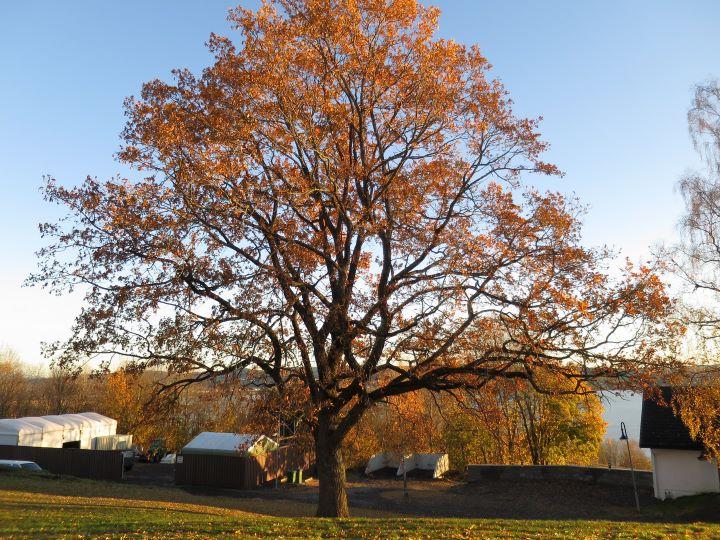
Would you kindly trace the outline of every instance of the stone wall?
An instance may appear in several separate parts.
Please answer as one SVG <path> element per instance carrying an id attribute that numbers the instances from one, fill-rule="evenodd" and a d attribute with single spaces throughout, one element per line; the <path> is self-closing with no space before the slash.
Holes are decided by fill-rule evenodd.
<path id="1" fill-rule="evenodd" d="M 480 482 L 486 480 L 522 481 L 527 480 L 546 481 L 569 480 L 586 482 L 590 484 L 602 484 L 628 486 L 632 486 L 631 470 L 627 469 L 610 469 L 603 467 L 555 466 L 489 465 L 467 465 L 467 479 L 471 482 Z M 652 471 L 635 471 L 635 477 L 639 487 L 653 488 Z"/>

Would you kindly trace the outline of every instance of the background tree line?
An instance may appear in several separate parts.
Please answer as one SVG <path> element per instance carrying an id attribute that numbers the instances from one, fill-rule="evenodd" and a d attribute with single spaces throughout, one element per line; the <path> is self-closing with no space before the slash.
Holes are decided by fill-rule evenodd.
<path id="1" fill-rule="evenodd" d="M 629 466 L 625 447 L 603 439 L 605 424 L 602 418 L 603 406 L 596 394 L 549 395 L 536 393 L 525 381 L 497 380 L 480 391 L 438 395 L 424 390 L 393 397 L 373 407 L 350 434 L 343 448 L 347 468 L 362 469 L 372 455 L 381 452 L 410 453 L 449 453 L 452 470 L 461 471 L 470 463 L 527 464 L 542 465 L 557 464 Z M 165 400 L 158 401 L 155 395 L 158 383 L 167 383 L 167 374 L 158 372 L 133 373 L 122 369 L 101 374 L 73 373 L 56 367 L 45 374 L 27 367 L 12 350 L 5 348 L 0 354 L 0 418 L 70 413 L 92 410 L 117 419 L 119 433 L 132 433 L 136 444 L 145 447 L 155 439 L 164 439 L 167 449 L 179 449 L 201 431 L 252 432 L 277 437 L 279 429 L 288 435 L 287 424 L 281 428 L 282 420 L 301 417 L 302 399 L 281 400 L 273 389 L 257 387 L 249 391 L 244 381 L 228 379 L 193 386 Z M 649 468 L 648 459 L 634 444 L 633 461 L 641 468 Z M 310 434 L 300 429 L 294 436 L 301 445 L 311 446 Z"/>
<path id="2" fill-rule="evenodd" d="M 227 392 L 227 384 L 208 384 L 162 400 L 153 399 L 159 381 L 167 379 L 167 374 L 158 372 L 134 373 L 120 369 L 109 373 L 73 372 L 57 367 L 45 372 L 27 367 L 11 349 L 3 349 L 0 353 L 0 418 L 9 418 L 95 411 L 118 420 L 117 433 L 132 433 L 135 444 L 145 447 L 156 438 L 163 438 L 168 449 L 180 448 L 200 431 L 234 431 L 245 422 L 241 413 L 246 410 L 232 392 Z"/>

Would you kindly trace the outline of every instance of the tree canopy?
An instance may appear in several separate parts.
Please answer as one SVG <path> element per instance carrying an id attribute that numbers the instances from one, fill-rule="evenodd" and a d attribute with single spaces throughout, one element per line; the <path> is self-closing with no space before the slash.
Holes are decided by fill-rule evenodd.
<path id="1" fill-rule="evenodd" d="M 177 69 L 173 82 L 154 80 L 145 84 L 139 97 L 126 100 L 127 123 L 119 158 L 138 171 L 137 179 L 89 179 L 75 188 L 48 179 L 45 196 L 70 210 L 67 220 L 41 227 L 54 241 L 41 252 L 42 267 L 35 280 L 62 291 L 81 285 L 87 293 L 70 341 L 57 347 L 64 362 L 90 356 L 130 358 L 137 369 L 161 366 L 178 375 L 176 387 L 240 371 L 253 383 L 274 386 L 281 395 L 290 383 L 306 395 L 304 417 L 315 437 L 320 485 L 319 515 L 347 515 L 341 447 L 344 438 L 372 404 L 414 390 L 446 391 L 480 388 L 497 377 L 521 379 L 538 391 L 548 391 L 536 375 L 540 367 L 572 383 L 562 392 L 582 392 L 585 379 L 636 381 L 661 365 L 665 319 L 671 305 L 661 282 L 650 268 L 627 266 L 609 271 L 610 253 L 581 246 L 581 206 L 558 193 L 542 193 L 523 183 L 523 173 L 559 175 L 559 169 L 541 158 L 548 145 L 539 137 L 539 120 L 516 117 L 504 86 L 489 76 L 490 65 L 479 49 L 436 37 L 439 12 L 414 0 L 272 0 L 254 12 L 237 7 L 228 15 L 238 33 L 233 39 L 212 34 L 208 43 L 215 61 L 199 75 Z"/>

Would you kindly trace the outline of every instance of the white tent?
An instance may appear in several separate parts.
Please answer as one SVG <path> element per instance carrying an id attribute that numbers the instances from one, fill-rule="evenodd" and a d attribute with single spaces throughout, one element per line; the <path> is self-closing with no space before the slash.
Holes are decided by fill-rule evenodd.
<path id="1" fill-rule="evenodd" d="M 439 478 L 449 471 L 449 459 L 448 454 L 423 454 L 417 453 L 409 456 L 405 456 L 405 459 L 401 461 L 397 471 L 397 476 L 402 476 L 406 470 L 408 472 L 415 470 L 424 471 L 431 474 L 432 479 Z"/>
<path id="2" fill-rule="evenodd" d="M 132 435 L 122 434 L 116 435 L 110 435 L 94 437 L 91 442 L 91 450 L 129 450 L 132 446 Z"/>
<path id="3" fill-rule="evenodd" d="M 21 419 L 0 419 L 0 445 L 9 445 L 38 446 L 42 446 L 42 429 L 35 425 L 25 422 Z"/>
<path id="4" fill-rule="evenodd" d="M 438 478 L 448 472 L 449 468 L 449 459 L 447 454 L 411 454 L 401 457 L 398 454 L 390 452 L 377 454 L 372 456 L 367 465 L 364 474 L 369 475 L 387 469 L 391 469 L 396 470 L 396 476 L 402 476 L 405 471 L 409 472 L 414 470 L 423 471 L 433 478 Z"/>
<path id="5" fill-rule="evenodd" d="M 117 421 L 99 414 L 91 412 L 77 414 L 50 415 L 38 417 L 30 417 L 15 419 L 0 419 L 0 444 L 6 444 L 26 446 L 39 446 L 59 448 L 65 446 L 76 446 L 83 449 L 91 449 L 93 438 L 115 435 L 117 426 Z"/>
<path id="6" fill-rule="evenodd" d="M 276 449 L 279 445 L 271 439 L 262 435 L 258 435 L 227 433 L 202 432 L 189 442 L 182 450 L 182 454 L 246 455 L 259 455 Z"/>
<path id="7" fill-rule="evenodd" d="M 77 415 L 90 419 L 93 423 L 92 430 L 92 437 L 102 437 L 116 434 L 117 426 L 117 421 L 113 419 L 95 412 L 84 412 Z"/>
<path id="8" fill-rule="evenodd" d="M 73 421 L 77 421 L 80 428 L 80 449 L 87 449 L 91 448 L 91 443 L 96 427 L 96 422 L 85 416 L 78 414 L 64 414 L 63 417 Z"/>
<path id="9" fill-rule="evenodd" d="M 368 462 L 365 470 L 365 474 L 368 475 L 388 469 L 397 470 L 400 465 L 401 458 L 395 452 L 383 452 L 372 456 Z"/>
<path id="10" fill-rule="evenodd" d="M 38 446 L 54 448 L 60 448 L 63 446 L 64 438 L 64 425 L 43 417 L 23 417 L 22 421 L 35 426 L 41 430 L 41 444 L 32 446 Z"/>
<path id="11" fill-rule="evenodd" d="M 79 447 L 82 436 L 82 432 L 84 424 L 81 420 L 70 417 L 70 415 L 49 415 L 42 417 L 57 423 L 63 426 L 63 443 L 66 444 L 77 443 Z"/>

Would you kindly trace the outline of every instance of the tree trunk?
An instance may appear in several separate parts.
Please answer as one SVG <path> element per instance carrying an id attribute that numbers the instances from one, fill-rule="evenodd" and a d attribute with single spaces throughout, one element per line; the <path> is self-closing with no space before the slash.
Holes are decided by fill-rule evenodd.
<path id="1" fill-rule="evenodd" d="M 337 441 L 333 435 L 331 418 L 321 413 L 318 419 L 318 425 L 315 431 L 315 438 L 317 470 L 319 485 L 319 502 L 317 512 L 317 517 L 348 517 L 349 513 L 347 495 L 345 487 L 346 480 L 345 469 L 341 448 L 341 441 Z"/>

